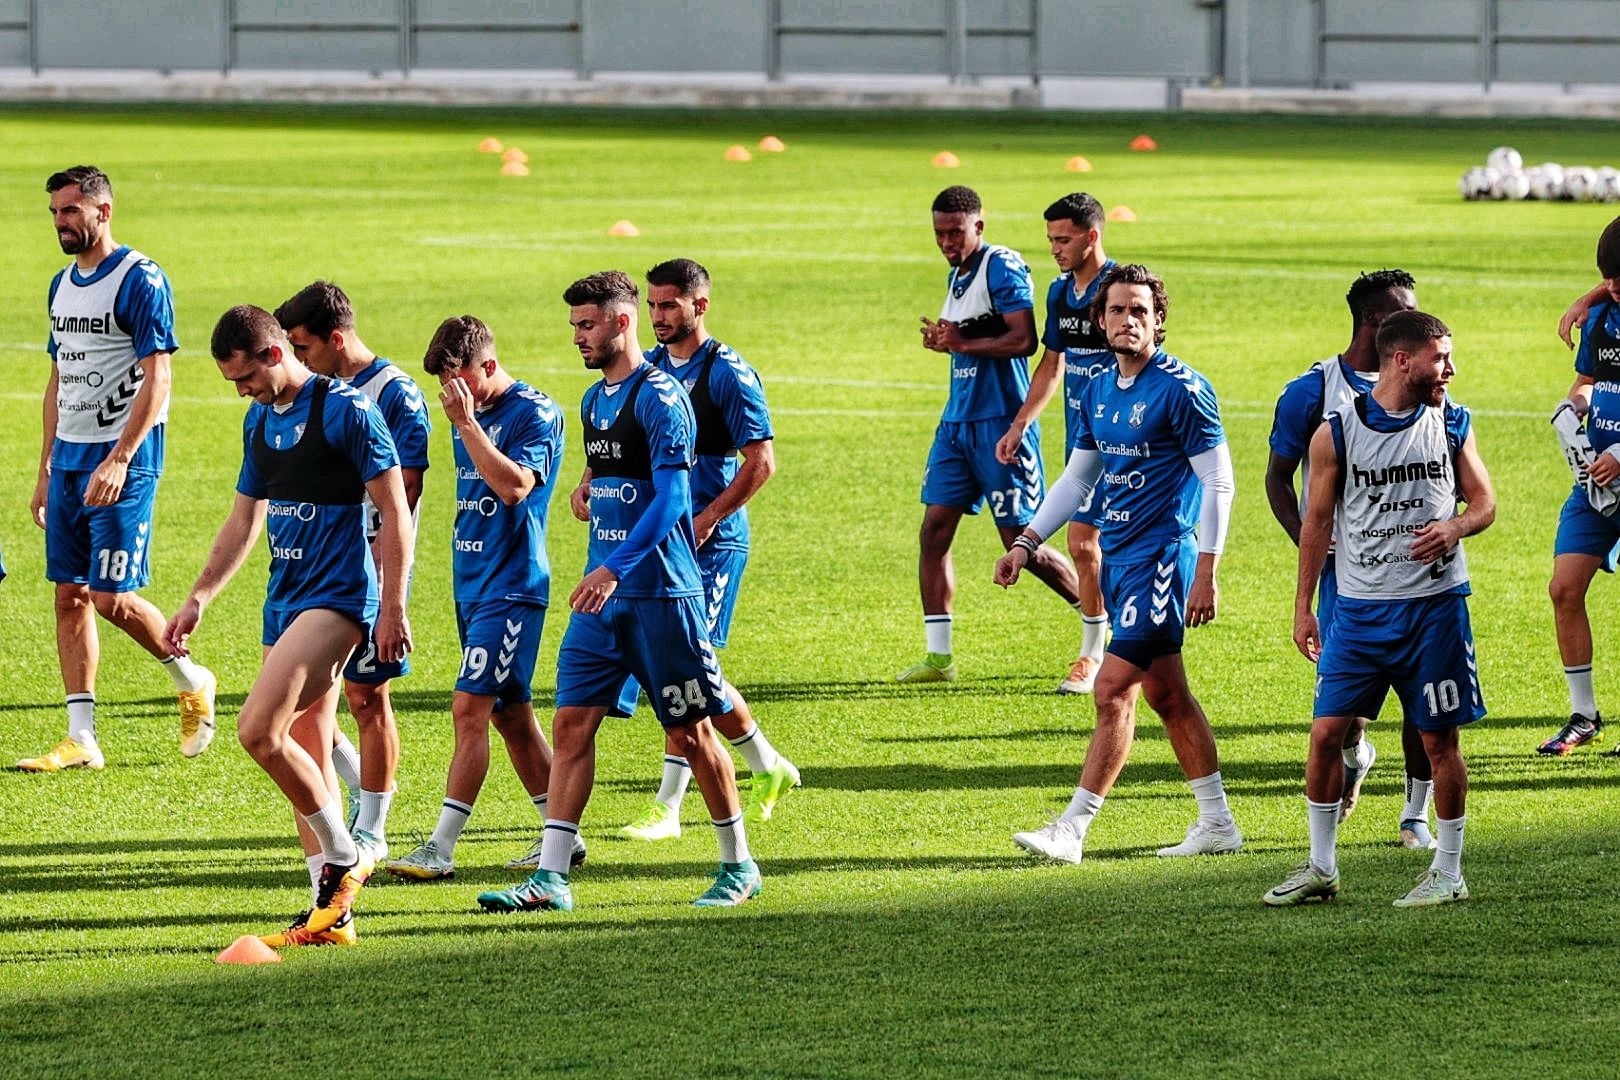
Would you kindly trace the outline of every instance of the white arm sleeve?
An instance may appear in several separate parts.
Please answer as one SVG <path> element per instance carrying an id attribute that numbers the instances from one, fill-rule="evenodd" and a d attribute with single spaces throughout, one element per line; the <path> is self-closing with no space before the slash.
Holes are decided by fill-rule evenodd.
<path id="1" fill-rule="evenodd" d="M 1203 496 L 1199 527 L 1199 549 L 1201 553 L 1220 554 L 1223 550 L 1228 528 L 1235 487 L 1233 469 L 1228 445 L 1224 442 L 1189 459 L 1189 463 L 1203 484 Z"/>
<path id="2" fill-rule="evenodd" d="M 1073 451 L 1063 472 L 1051 487 L 1028 528 L 1034 532 L 1044 541 L 1076 513 L 1090 496 L 1103 468 L 1102 454 L 1097 450 L 1077 449 Z"/>

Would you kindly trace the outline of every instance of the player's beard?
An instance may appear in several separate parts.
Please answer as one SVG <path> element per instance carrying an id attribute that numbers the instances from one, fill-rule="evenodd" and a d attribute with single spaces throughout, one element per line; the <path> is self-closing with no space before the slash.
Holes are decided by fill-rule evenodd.
<path id="1" fill-rule="evenodd" d="M 692 335 L 695 328 L 690 322 L 674 327 L 666 327 L 663 331 L 655 330 L 659 343 L 667 346 L 679 343 Z"/>
<path id="2" fill-rule="evenodd" d="M 68 230 L 58 230 L 59 243 L 64 254 L 77 255 L 93 247 L 96 239 L 88 229 Z"/>

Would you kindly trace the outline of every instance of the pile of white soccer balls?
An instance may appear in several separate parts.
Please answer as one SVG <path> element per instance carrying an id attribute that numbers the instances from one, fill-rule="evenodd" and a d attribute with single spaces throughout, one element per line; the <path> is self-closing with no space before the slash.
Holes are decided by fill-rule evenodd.
<path id="1" fill-rule="evenodd" d="M 1466 200 L 1523 200 L 1620 202 L 1620 172 L 1611 167 L 1564 166 L 1550 162 L 1524 169 L 1522 155 L 1513 148 L 1503 146 L 1490 151 L 1485 165 L 1469 168 L 1459 180 L 1459 190 Z"/>

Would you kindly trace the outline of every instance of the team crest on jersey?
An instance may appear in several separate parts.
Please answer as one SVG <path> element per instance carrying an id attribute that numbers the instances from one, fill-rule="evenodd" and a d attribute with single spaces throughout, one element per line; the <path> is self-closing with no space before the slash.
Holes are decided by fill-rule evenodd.
<path id="1" fill-rule="evenodd" d="M 487 431 L 487 435 L 491 442 L 498 442 L 505 426 L 498 424 L 491 426 Z"/>
<path id="2" fill-rule="evenodd" d="M 1141 427 L 1144 421 L 1145 402 L 1139 401 L 1132 405 L 1131 412 L 1128 419 L 1128 423 L 1133 427 Z"/>
<path id="3" fill-rule="evenodd" d="M 1095 418 L 1100 419 L 1105 415 L 1105 405 L 1102 403 L 1098 403 L 1095 408 Z"/>

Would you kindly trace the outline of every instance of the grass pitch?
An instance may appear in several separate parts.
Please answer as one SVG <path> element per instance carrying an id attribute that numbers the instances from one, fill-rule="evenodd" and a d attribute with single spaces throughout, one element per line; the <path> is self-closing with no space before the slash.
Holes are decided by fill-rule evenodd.
<path id="1" fill-rule="evenodd" d="M 106 167 L 120 194 L 115 236 L 158 258 L 175 283 L 182 343 L 148 596 L 168 612 L 182 599 L 232 498 L 242 410 L 206 355 L 212 320 L 239 301 L 272 306 L 318 275 L 339 281 L 356 302 L 363 339 L 413 371 L 439 319 L 469 311 L 491 323 L 505 364 L 573 409 L 589 380 L 570 345 L 560 290 L 581 273 L 692 255 L 715 275 L 711 328 L 763 371 L 775 412 L 780 472 L 754 502 L 755 550 L 725 667 L 806 781 L 750 839 L 767 876 L 764 896 L 733 913 L 691 910 L 715 851 L 694 791 L 681 840 L 641 847 L 611 837 L 652 794 L 661 742 L 648 713 L 605 727 L 572 916 L 473 915 L 475 893 L 515 879 L 500 864 L 531 840 L 538 822 L 498 750 L 449 885 L 368 887 L 358 906 L 359 949 L 293 951 L 278 968 L 220 969 L 209 958 L 238 935 L 276 929 L 304 902 L 304 874 L 283 800 L 232 740 L 231 714 L 256 672 L 264 558 L 256 555 L 208 614 L 194 646 L 221 677 L 222 737 L 202 759 L 180 759 L 167 678 L 117 632 L 105 632 L 99 698 L 105 773 L 0 777 L 0 1069 L 6 1075 L 492 1074 L 801 1075 L 1341 1076 L 1395 1074 L 1612 1076 L 1616 1007 L 1614 759 L 1533 755 L 1567 709 L 1544 589 L 1556 514 L 1569 483 L 1545 419 L 1573 376 L 1551 327 L 1567 301 L 1593 281 L 1592 249 L 1611 207 L 1459 202 L 1456 175 L 1504 141 L 1534 160 L 1608 162 L 1614 125 L 1083 116 L 37 108 L 0 117 L 0 222 L 9 245 L 0 323 L 0 438 L 15 466 L 0 474 L 0 538 L 12 576 L 0 588 L 0 761 L 37 753 L 60 737 L 63 713 L 41 539 L 25 516 L 38 448 L 46 282 L 63 261 L 47 226 L 43 177 L 81 159 Z M 992 239 L 1023 250 L 1041 287 L 1051 277 L 1040 210 L 1079 185 L 1140 217 L 1107 231 L 1109 253 L 1159 269 L 1171 293 L 1168 348 L 1214 380 L 1240 480 L 1218 623 L 1189 635 L 1187 665 L 1216 731 L 1246 851 L 1231 859 L 1163 862 L 1151 850 L 1179 838 L 1194 809 L 1166 741 L 1145 709 L 1132 762 L 1093 831 L 1082 867 L 1035 865 L 1008 840 L 1066 802 L 1094 710 L 1050 692 L 1077 648 L 1079 622 L 1032 579 L 1006 594 L 988 583 L 997 546 L 988 521 L 968 520 L 957 542 L 957 685 L 902 690 L 888 680 L 922 651 L 915 568 L 921 464 L 945 394 L 944 360 L 919 348 L 915 317 L 937 312 L 944 265 L 930 242 L 929 200 L 955 181 L 982 191 Z M 1372 731 L 1383 755 L 1342 838 L 1343 898 L 1318 910 L 1265 911 L 1258 901 L 1306 848 L 1300 788 L 1312 672 L 1289 643 L 1294 553 L 1266 509 L 1261 482 L 1272 404 L 1285 379 L 1346 344 L 1344 291 L 1357 272 L 1397 264 L 1417 275 L 1420 301 L 1455 328 L 1458 379 L 1500 496 L 1498 524 L 1469 545 L 1487 718 L 1464 736 L 1473 787 L 1465 865 L 1474 900 L 1450 910 L 1391 909 L 1428 859 L 1398 848 L 1399 738 L 1388 719 Z M 450 596 L 448 430 L 437 411 L 413 602 L 416 673 L 396 689 L 405 752 L 389 832 L 398 851 L 432 827 L 450 746 L 449 696 L 458 661 Z M 578 579 L 585 539 L 563 503 L 561 483 L 549 546 L 560 595 Z M 1600 702 L 1616 702 L 1611 579 L 1594 586 Z M 511 179 L 473 145 L 487 134 L 528 151 L 532 176 Z M 566 612 L 558 603 L 543 642 L 537 690 L 548 694 Z M 722 150 L 772 133 L 789 151 L 728 164 Z M 1054 404 L 1045 428 L 1048 471 L 1058 467 L 1062 419 Z M 1159 139 L 1157 154 L 1125 152 L 1143 129 Z M 1085 177 L 1061 169 L 1078 152 L 1097 167 Z M 929 167 L 939 149 L 960 155 L 957 171 Z M 605 236 L 624 217 L 641 237 Z M 574 434 L 564 472 L 582 465 Z"/>

